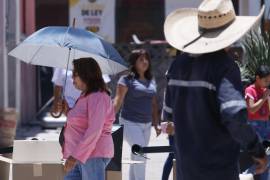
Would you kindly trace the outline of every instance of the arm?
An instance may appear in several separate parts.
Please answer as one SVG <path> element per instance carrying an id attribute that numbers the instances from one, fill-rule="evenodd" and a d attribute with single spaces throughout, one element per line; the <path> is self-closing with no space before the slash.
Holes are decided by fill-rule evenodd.
<path id="1" fill-rule="evenodd" d="M 58 106 L 60 101 L 61 101 L 62 88 L 63 90 L 62 86 L 55 85 L 54 87 L 54 91 L 53 95 L 54 93 L 54 98 L 52 107 L 50 112 L 56 114 L 62 111 L 61 110 L 60 108 L 62 108 Z"/>
<path id="2" fill-rule="evenodd" d="M 63 89 L 62 86 L 55 85 L 54 90 L 54 99 L 56 100 L 61 99 L 62 89 Z"/>
<path id="3" fill-rule="evenodd" d="M 53 92 L 54 99 L 52 107 L 50 111 L 50 113 L 53 117 L 57 118 L 61 116 L 62 112 L 66 109 L 68 109 L 65 106 L 66 102 L 65 104 L 62 99 L 63 88 L 65 77 L 64 75 L 63 77 L 63 70 L 56 68 L 53 74 L 52 81 L 52 82 L 54 85 L 54 94 Z"/>
<path id="4" fill-rule="evenodd" d="M 266 90 L 266 91 L 261 99 L 260 99 L 255 103 L 253 99 L 249 98 L 248 99 L 247 104 L 248 102 L 248 108 L 249 112 L 253 113 L 257 112 L 268 99 L 269 94 L 269 90 Z"/>
<path id="5" fill-rule="evenodd" d="M 173 66 L 173 64 L 172 64 L 169 69 L 166 73 L 165 76 L 166 76 L 167 84 L 166 88 L 164 93 L 163 106 L 161 117 L 162 122 L 163 121 L 167 121 L 171 122 L 173 121 L 172 117 L 173 113 L 173 103 L 170 87 L 168 84 L 169 81 L 171 77 L 171 73 L 170 73 Z"/>
<path id="6" fill-rule="evenodd" d="M 258 100 L 255 104 L 253 99 L 250 99 L 246 102 L 248 102 L 248 108 L 249 112 L 254 113 L 258 111 L 262 106 L 264 104 L 265 100 L 263 99 Z"/>
<path id="7" fill-rule="evenodd" d="M 236 114 L 229 120 L 227 118 L 227 122 L 224 123 L 232 137 L 240 144 L 242 148 L 246 150 L 252 157 L 256 166 L 255 174 L 260 174 L 264 172 L 266 170 L 268 162 L 264 149 L 257 136 L 253 129 L 246 123 L 246 117 L 247 113 L 244 109 Z"/>
<path id="8" fill-rule="evenodd" d="M 54 96 L 53 107 L 56 106 L 56 108 L 59 101 L 60 101 L 62 97 L 61 98 L 62 90 L 63 90 L 62 86 L 55 85 L 54 88 L 54 94 L 53 92 Z M 57 110 L 56 112 L 58 112 Z"/>
<path id="9" fill-rule="evenodd" d="M 52 82 L 54 85 L 54 91 L 53 96 L 54 94 L 54 100 L 56 101 L 62 98 L 61 96 L 63 91 L 64 82 L 66 77 L 63 74 L 63 70 L 56 68 L 53 74 L 52 81 Z"/>
<path id="10" fill-rule="evenodd" d="M 165 130 L 167 134 L 172 136 L 173 135 L 175 134 L 175 130 L 173 121 L 172 116 L 173 112 L 172 105 L 171 95 L 170 90 L 170 88 L 167 84 L 166 90 L 165 88 L 164 98 L 162 114 L 161 116 L 162 120 L 163 121 L 165 122 L 166 130 Z M 166 74 L 167 80 L 168 82 L 170 77 L 170 72 L 169 70 Z"/>
<path id="11" fill-rule="evenodd" d="M 160 123 L 160 117 L 158 109 L 158 105 L 157 98 L 155 95 L 152 100 L 152 123 L 156 131 L 157 136 L 160 135 L 161 131 L 162 130 L 158 127 Z"/>
<path id="12" fill-rule="evenodd" d="M 169 99 L 170 97 L 169 87 L 168 86 L 165 93 L 164 100 L 162 114 L 162 121 L 166 122 L 166 133 L 169 135 L 174 135 L 175 133 L 174 123 L 172 121 L 172 115 L 173 111 L 171 107 L 171 103 L 170 105 L 171 100 Z"/>
<path id="13" fill-rule="evenodd" d="M 62 86 L 59 86 L 55 85 L 54 92 L 54 99 L 52 107 L 50 111 L 51 115 L 56 118 L 60 117 L 62 114 L 63 112 L 66 116 L 67 114 L 70 109 L 66 101 L 62 99 Z"/>
<path id="14" fill-rule="evenodd" d="M 257 165 L 257 172 L 262 172 L 266 166 L 266 162 L 267 162 L 264 150 L 254 130 L 246 122 L 247 118 L 247 114 L 246 103 L 242 95 L 242 89 L 240 76 L 240 72 L 237 65 L 232 65 L 228 71 L 223 77 L 217 90 L 217 98 L 220 110 L 221 122 L 225 126 L 232 137 L 244 149 L 249 152 L 250 155 L 254 158 L 255 162 L 260 164 L 262 168 Z"/>
<path id="15" fill-rule="evenodd" d="M 115 96 L 113 104 L 114 106 L 115 113 L 118 113 L 122 105 L 126 94 L 128 90 L 128 87 L 120 84 L 117 87 L 116 92 L 116 96 Z"/>

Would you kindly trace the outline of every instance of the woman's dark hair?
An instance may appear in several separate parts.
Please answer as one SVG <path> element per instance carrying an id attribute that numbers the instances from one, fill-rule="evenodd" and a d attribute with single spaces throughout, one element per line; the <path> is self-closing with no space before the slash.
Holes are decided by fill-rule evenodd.
<path id="1" fill-rule="evenodd" d="M 128 77 L 129 79 L 133 78 L 138 79 L 139 77 L 139 75 L 135 67 L 135 65 L 137 61 L 140 56 L 145 56 L 149 63 L 149 67 L 148 68 L 144 74 L 144 75 L 147 80 L 151 80 L 153 76 L 152 77 L 151 69 L 151 65 L 150 54 L 144 49 L 136 49 L 131 52 L 131 55 L 130 55 L 128 60 L 130 69 L 130 73 Z"/>
<path id="2" fill-rule="evenodd" d="M 93 92 L 101 91 L 102 92 L 106 91 L 109 95 L 109 91 L 107 88 L 105 83 L 103 79 L 101 70 L 97 62 L 93 58 L 87 57 L 89 58 L 85 58 L 75 59 L 73 62 L 74 69 L 73 72 L 73 77 L 76 73 L 78 75 L 83 82 L 87 85 L 87 89 L 85 93 L 85 95 L 87 95 Z"/>
<path id="3" fill-rule="evenodd" d="M 255 77 L 258 76 L 260 78 L 264 78 L 268 76 L 269 74 L 270 76 L 270 68 L 269 67 L 265 65 L 262 65 L 258 67 L 255 73 Z"/>

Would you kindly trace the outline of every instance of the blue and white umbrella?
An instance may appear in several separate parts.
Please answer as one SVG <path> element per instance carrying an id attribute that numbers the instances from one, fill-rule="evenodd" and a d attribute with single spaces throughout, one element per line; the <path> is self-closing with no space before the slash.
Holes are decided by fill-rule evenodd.
<path id="1" fill-rule="evenodd" d="M 105 41 L 97 35 L 88 31 L 81 29 L 69 27 L 50 27 L 46 27 L 39 30 L 31 35 L 8 54 L 23 61 L 31 64 L 43 66 L 54 67 L 65 69 L 72 69 L 72 60 L 85 57 L 92 57 L 97 61 L 101 68 L 103 74 L 116 74 L 127 69 L 125 62 L 123 59 L 111 44 Z"/>

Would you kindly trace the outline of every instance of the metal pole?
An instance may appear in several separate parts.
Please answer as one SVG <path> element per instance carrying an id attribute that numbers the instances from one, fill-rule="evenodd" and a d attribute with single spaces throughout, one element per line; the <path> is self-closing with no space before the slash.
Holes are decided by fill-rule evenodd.
<path id="1" fill-rule="evenodd" d="M 3 86 L 4 92 L 4 108 L 7 108 L 9 103 L 8 94 L 8 68 L 7 55 L 6 38 L 6 30 L 7 30 L 6 26 L 7 22 L 6 17 L 7 19 L 6 12 L 6 0 L 3 0 L 3 7 L 2 16 L 4 17 L 3 20 L 3 80 L 4 88 Z"/>
<path id="2" fill-rule="evenodd" d="M 17 59 L 16 62 L 16 82 L 15 86 L 16 88 L 15 97 L 16 95 L 15 102 L 16 110 L 18 114 L 18 121 L 20 120 L 21 104 L 21 64 L 20 60 Z M 21 34 L 20 29 L 21 31 L 20 20 L 21 15 L 20 12 L 20 4 L 21 0 L 16 0 L 16 34 L 15 33 L 16 44 L 17 46 L 20 42 L 20 36 Z"/>

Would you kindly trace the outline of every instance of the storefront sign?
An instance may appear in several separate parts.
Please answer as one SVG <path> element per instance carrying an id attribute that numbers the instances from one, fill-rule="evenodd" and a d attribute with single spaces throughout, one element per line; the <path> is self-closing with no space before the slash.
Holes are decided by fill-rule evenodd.
<path id="1" fill-rule="evenodd" d="M 80 28 L 82 28 L 90 31 L 96 33 L 102 37 L 107 41 L 114 43 L 115 41 L 115 0 L 69 0 L 69 21 L 71 26 L 73 22 L 74 17 L 76 19 L 75 23 L 75 27 Z"/>

